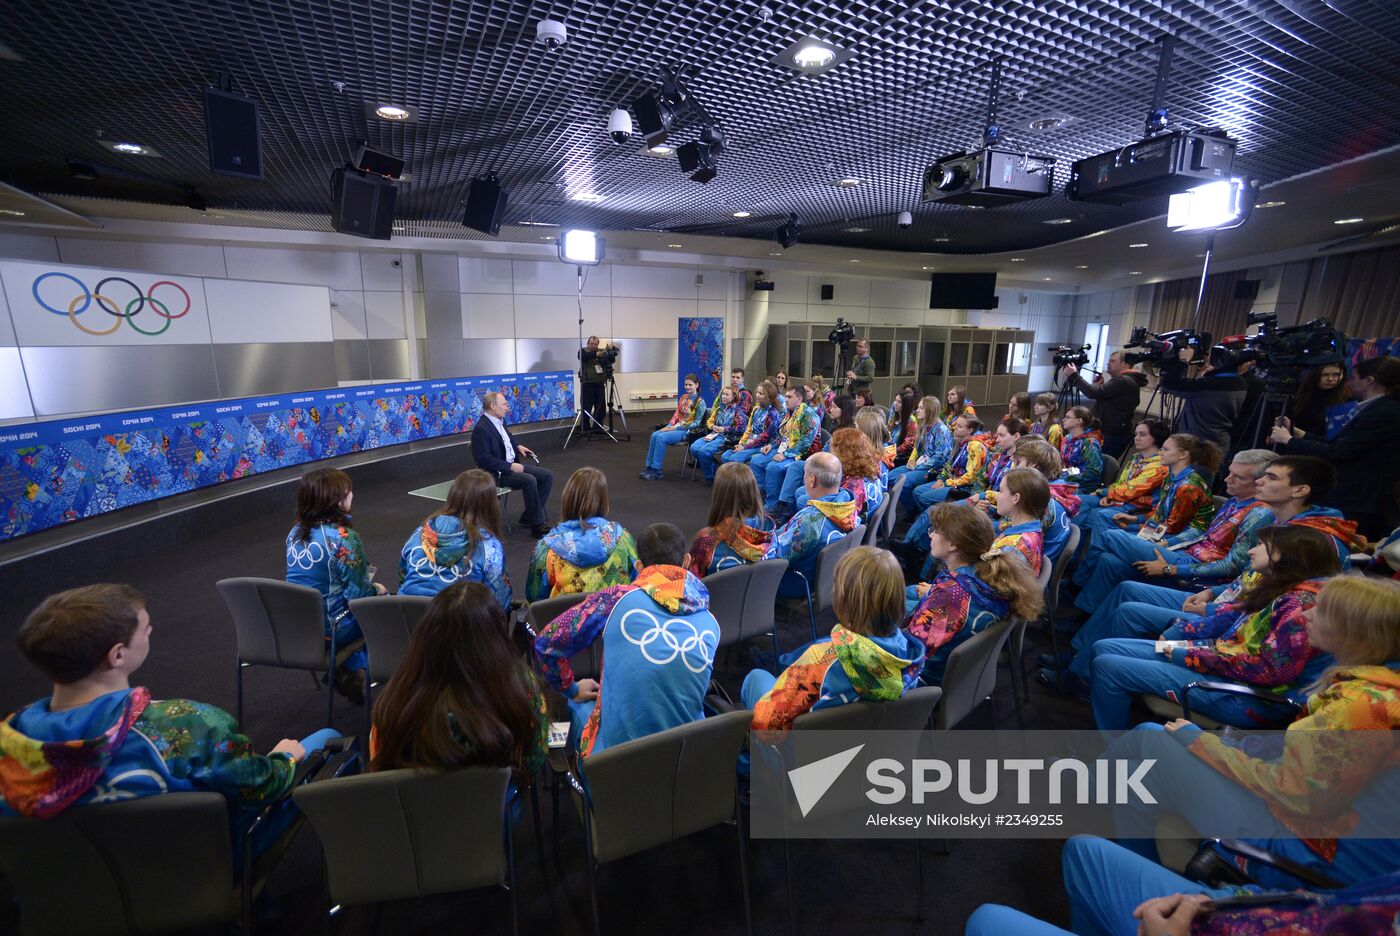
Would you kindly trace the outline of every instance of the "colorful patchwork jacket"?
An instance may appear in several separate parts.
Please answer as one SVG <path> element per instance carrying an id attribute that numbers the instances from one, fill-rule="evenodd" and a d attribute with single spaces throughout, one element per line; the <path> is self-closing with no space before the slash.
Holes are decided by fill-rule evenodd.
<path id="1" fill-rule="evenodd" d="M 1012 466 L 1013 454 L 991 448 L 989 452 L 987 463 L 987 493 L 990 501 L 995 504 L 995 497 L 991 496 L 999 491 L 1001 480 Z"/>
<path id="2" fill-rule="evenodd" d="M 919 434 L 916 445 L 910 454 L 907 463 L 910 468 L 927 468 L 931 474 L 941 471 L 953 454 L 954 443 L 951 431 L 941 420 L 936 420 Z"/>
<path id="3" fill-rule="evenodd" d="M 746 421 L 749 413 L 753 407 L 753 393 L 745 387 L 741 385 L 737 390 L 738 398 L 738 406 L 742 410 L 744 422 Z M 718 406 L 719 402 L 719 396 L 716 397 L 715 405 Z"/>
<path id="4" fill-rule="evenodd" d="M 1333 891 L 1310 891 L 1300 900 L 1296 892 L 1280 892 L 1277 904 L 1260 906 L 1222 907 L 1196 917 L 1191 923 L 1191 936 L 1301 936 L 1305 934 L 1334 934 L 1340 936 L 1393 933 L 1400 916 L 1400 870 L 1345 889 Z"/>
<path id="5" fill-rule="evenodd" d="M 1102 501 L 1106 505 L 1117 505 L 1132 511 L 1146 512 L 1152 508 L 1155 494 L 1171 473 L 1161 462 L 1160 452 L 1147 456 L 1136 452 L 1121 469 L 1117 479 L 1108 485 Z"/>
<path id="6" fill-rule="evenodd" d="M 286 539 L 286 582 L 313 587 L 322 593 L 325 606 L 325 634 L 329 637 L 333 627 L 343 632 L 355 623 L 349 608 L 350 600 L 375 595 L 361 538 L 353 528 L 343 525 L 323 524 L 310 531 L 307 541 L 303 542 L 297 539 L 297 527 L 293 527 Z"/>
<path id="7" fill-rule="evenodd" d="M 769 545 L 762 558 L 786 558 L 790 569 L 802 573 L 810 582 L 814 573 L 817 556 L 821 549 L 851 532 L 859 523 L 859 506 L 850 491 L 843 489 L 834 494 L 812 500 L 774 533 Z"/>
<path id="8" fill-rule="evenodd" d="M 705 527 L 697 535 L 690 549 L 691 563 L 688 570 L 700 578 L 716 572 L 759 561 L 770 544 L 774 528 L 773 522 L 766 517 L 755 517 L 742 520 L 731 518 L 721 523 L 719 527 Z"/>
<path id="9" fill-rule="evenodd" d="M 783 419 L 783 410 L 776 406 L 754 407 L 749 413 L 747 427 L 736 446 L 736 450 L 757 449 L 774 442 L 777 438 Z"/>
<path id="10" fill-rule="evenodd" d="M 1245 613 L 1237 603 L 1217 605 L 1209 617 L 1182 620 L 1173 631 L 1200 644 L 1172 650 L 1172 661 L 1198 672 L 1273 690 L 1279 694 L 1302 699 L 1297 689 L 1312 683 L 1331 663 L 1331 659 L 1310 645 L 1304 613 L 1314 606 L 1323 579 L 1306 580 L 1283 594 L 1258 612 Z M 1260 725 L 1268 725 L 1270 720 L 1261 714 Z"/>
<path id="11" fill-rule="evenodd" d="M 489 588 L 503 609 L 508 609 L 512 598 L 512 589 L 505 567 L 505 553 L 501 541 L 488 530 L 479 527 L 477 546 L 469 554 L 466 530 L 456 517 L 443 515 L 426 520 L 408 539 L 401 552 L 399 571 L 399 594 L 433 597 L 442 590 L 460 580 L 479 582 Z"/>
<path id="12" fill-rule="evenodd" d="M 801 459 L 820 450 L 821 446 L 820 427 L 820 419 L 811 408 L 805 405 L 799 405 L 797 409 L 788 414 L 782 424 L 779 434 L 779 443 L 775 451 L 787 454 L 794 458 Z"/>
<path id="13" fill-rule="evenodd" d="M 910 422 L 908 434 L 901 441 L 898 437 L 899 425 L 894 426 L 891 432 L 890 440 L 894 449 L 894 454 L 892 465 L 906 464 L 912 462 L 923 432 L 916 415 Z"/>
<path id="14" fill-rule="evenodd" d="M 1081 499 L 1078 493 L 1078 486 L 1072 482 L 1062 481 L 1052 481 L 1049 486 L 1052 500 L 1059 503 L 1070 518 L 1076 516 L 1081 503 Z"/>
<path id="15" fill-rule="evenodd" d="M 697 394 L 681 393 L 675 411 L 664 428 L 668 430 L 690 430 L 700 428 L 703 424 L 707 409 L 704 399 Z"/>
<path id="16" fill-rule="evenodd" d="M 1355 521 L 1346 519 L 1340 511 L 1334 508 L 1313 505 L 1285 521 L 1285 525 L 1298 525 L 1317 530 L 1333 538 L 1336 546 L 1343 571 L 1351 569 L 1350 554 L 1364 551 L 1365 541 L 1357 532 L 1357 525 Z"/>
<path id="17" fill-rule="evenodd" d="M 985 491 L 987 479 L 985 467 L 987 456 L 987 447 L 975 438 L 969 438 L 959 445 L 952 458 L 940 473 L 937 479 L 943 481 L 946 488 L 967 488 L 975 492 Z"/>
<path id="18" fill-rule="evenodd" d="M 230 714 L 209 704 L 183 700 L 151 701 L 149 690 L 140 687 L 110 692 L 78 708 L 52 712 L 47 698 L 17 712 L 0 723 L 0 813 L 50 819 L 73 807 L 171 792 L 205 790 L 222 793 L 230 802 L 234 830 L 245 828 L 257 811 L 284 798 L 291 789 L 295 768 L 290 754 L 257 755 Z"/>
<path id="19" fill-rule="evenodd" d="M 632 536 L 620 524 L 595 516 L 585 521 L 571 520 L 557 525 L 539 541 L 534 552 L 526 584 L 526 600 L 533 601 L 565 594 L 590 593 L 607 587 L 631 582 L 635 575 L 636 546 Z"/>
<path id="20" fill-rule="evenodd" d="M 1188 465 L 1172 476 L 1158 489 L 1152 512 L 1148 515 L 1147 522 L 1162 525 L 1166 534 L 1174 537 L 1189 530 L 1193 532 L 1193 539 L 1202 537 L 1216 511 L 1209 483 L 1194 468 Z"/>
<path id="21" fill-rule="evenodd" d="M 550 685 L 572 698 L 578 693 L 568 658 L 602 640 L 603 667 L 598 698 L 579 739 L 579 753 L 582 758 L 614 745 L 702 719 L 704 694 L 708 688 L 721 629 L 709 609 L 708 591 L 700 580 L 679 566 L 659 565 L 643 568 L 633 584 L 613 586 L 595 593 L 551 622 L 535 639 L 539 671 Z"/>
<path id="22" fill-rule="evenodd" d="M 723 405 L 718 404 L 710 409 L 706 422 L 706 428 L 711 432 L 719 432 L 728 442 L 733 442 L 739 439 L 745 432 L 747 419 L 747 411 L 737 404 Z"/>
<path id="23" fill-rule="evenodd" d="M 1024 523 L 1009 525 L 999 532 L 991 547 L 994 550 L 1002 550 L 1016 555 L 1027 563 L 1033 573 L 1038 576 L 1042 570 L 1044 554 L 1044 535 L 1041 521 L 1032 521 Z"/>
<path id="24" fill-rule="evenodd" d="M 942 417 L 942 421 L 951 429 L 956 419 L 961 416 L 969 416 L 976 417 L 976 412 L 974 406 L 970 403 L 965 403 L 960 411 L 955 413 L 946 408 Z"/>
<path id="25" fill-rule="evenodd" d="M 1382 665 L 1343 667 L 1329 673 L 1327 686 L 1309 698 L 1308 713 L 1287 727 L 1280 758 L 1258 759 L 1210 734 L 1190 726 L 1174 732 L 1178 741 L 1222 774 L 1263 798 L 1274 817 L 1301 837 L 1309 852 L 1330 862 L 1337 856 L 1337 836 L 1348 835 L 1365 819 L 1368 826 L 1379 826 L 1367 815 L 1375 811 L 1394 814 L 1393 783 L 1384 782 L 1400 767 L 1400 750 L 1393 740 L 1400 725 L 1400 661 Z M 1387 843 L 1392 854 L 1374 859 L 1394 858 L 1394 843 Z M 1368 791 L 1374 779 L 1380 789 Z"/>
<path id="26" fill-rule="evenodd" d="M 1040 435 L 1054 447 L 1058 450 L 1062 444 L 1064 436 L 1063 430 L 1059 423 L 1051 421 L 1048 425 L 1041 422 L 1033 423 L 1030 430 L 1032 434 Z"/>
<path id="27" fill-rule="evenodd" d="M 1274 522 L 1274 515 L 1265 505 L 1254 499 L 1241 500 L 1232 497 L 1218 509 L 1207 530 L 1203 539 L 1185 548 L 1185 554 L 1195 561 L 1191 564 L 1180 568 L 1180 574 L 1211 579 L 1231 579 L 1249 567 L 1247 552 L 1254 546 L 1259 529 Z"/>
<path id="28" fill-rule="evenodd" d="M 751 728 L 755 731 L 786 731 L 796 718 L 809 711 L 837 706 L 856 701 L 894 702 L 917 685 L 924 662 L 924 648 L 920 642 L 899 629 L 887 636 L 866 636 L 857 634 L 838 624 L 832 628 L 830 638 L 811 643 L 798 658 L 780 674 L 776 683 L 755 705 Z"/>
<path id="29" fill-rule="evenodd" d="M 943 569 L 938 572 L 928 591 L 904 622 L 905 628 L 923 643 L 929 653 L 925 668 L 925 681 L 936 684 L 941 681 L 948 657 L 956 646 L 1009 614 L 1010 606 L 1006 599 L 976 575 L 975 566 L 965 566 L 953 571 Z"/>
<path id="30" fill-rule="evenodd" d="M 1074 468 L 1078 469 L 1078 484 L 1081 492 L 1092 492 L 1100 487 L 1102 479 L 1102 436 L 1099 430 L 1089 430 L 1077 436 L 1066 436 L 1059 447 L 1065 469 Z"/>

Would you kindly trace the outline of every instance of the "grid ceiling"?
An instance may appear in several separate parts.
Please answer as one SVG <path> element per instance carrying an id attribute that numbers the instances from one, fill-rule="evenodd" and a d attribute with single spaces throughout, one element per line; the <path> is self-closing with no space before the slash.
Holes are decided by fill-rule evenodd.
<path id="1" fill-rule="evenodd" d="M 1139 138 L 1150 97 L 1162 35 L 1179 38 L 1167 103 L 1175 126 L 1221 126 L 1242 142 L 1235 167 L 1268 183 L 1400 143 L 1400 5 L 1390 0 L 977 0 L 811 2 L 799 5 L 755 2 L 446 2 L 131 0 L 7 2 L 5 41 L 18 59 L 1 59 L 0 125 L 14 143 L 0 152 L 0 179 L 45 194 L 181 203 L 181 185 L 194 185 L 214 207 L 324 220 L 329 207 L 329 175 L 362 141 L 405 158 L 411 179 L 399 192 L 400 221 L 435 226 L 460 219 L 467 179 L 494 170 L 512 195 L 507 223 L 531 220 L 612 230 L 649 229 L 766 238 L 790 210 L 804 219 L 804 241 L 855 247 L 976 253 L 1030 248 L 1141 220 L 1165 210 L 1161 199 L 1118 208 L 1067 201 L 1062 194 L 1071 161 Z M 1055 196 L 992 210 L 918 204 L 922 169 L 935 158 L 977 144 L 984 119 L 988 64 L 1004 57 L 1000 118 L 1007 145 L 1057 157 Z M 604 132 L 608 110 L 650 88 L 670 64 L 694 67 L 691 90 L 725 128 L 730 148 L 708 186 L 689 182 L 671 159 L 643 154 L 640 142 L 615 147 Z M 258 183 L 213 176 L 208 169 L 199 89 L 217 72 L 261 102 L 266 179 Z M 822 77 L 805 77 L 771 63 L 772 57 L 807 33 L 854 51 L 852 57 Z M 417 122 L 395 125 L 366 116 L 365 103 L 390 101 L 418 108 Z M 570 42 L 555 52 L 535 42 L 535 23 L 546 15 L 567 22 Z M 121 156 L 100 147 L 98 138 L 154 145 L 161 158 Z M 91 183 L 69 177 L 69 159 L 118 169 Z M 1051 115 L 1072 118 L 1054 133 L 1032 134 L 1023 121 Z M 913 210 L 916 224 L 900 231 L 893 216 Z M 855 189 L 832 185 L 844 175 L 863 180 Z M 578 192 L 603 196 L 595 205 L 572 200 Z"/>

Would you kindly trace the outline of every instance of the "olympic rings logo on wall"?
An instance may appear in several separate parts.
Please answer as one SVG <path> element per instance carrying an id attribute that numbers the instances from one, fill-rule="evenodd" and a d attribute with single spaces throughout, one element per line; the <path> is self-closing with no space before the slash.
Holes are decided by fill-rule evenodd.
<path id="1" fill-rule="evenodd" d="M 49 271 L 35 278 L 32 287 L 33 297 L 40 307 L 56 315 L 66 315 L 76 328 L 90 335 L 97 336 L 111 335 L 119 329 L 123 322 L 138 333 L 149 336 L 158 336 L 168 330 L 172 321 L 188 314 L 192 305 L 189 293 L 177 282 L 166 280 L 153 283 L 145 293 L 133 282 L 122 277 L 110 276 L 103 279 L 91 290 L 77 277 L 65 272 Z M 46 302 L 40 293 L 41 284 L 51 278 L 67 280 L 80 291 L 68 303 L 66 308 L 56 307 Z M 99 308 L 115 319 L 106 329 L 89 327 L 77 318 L 95 303 Z M 166 303 L 156 297 L 156 293 L 162 286 L 179 292 L 184 300 L 183 310 L 173 314 Z M 102 291 L 110 284 L 121 284 L 135 295 L 123 305 Z M 149 331 L 138 324 L 135 317 L 149 306 L 155 317 L 164 321 L 159 327 Z M 173 299 L 168 290 L 164 295 L 166 299 Z"/>

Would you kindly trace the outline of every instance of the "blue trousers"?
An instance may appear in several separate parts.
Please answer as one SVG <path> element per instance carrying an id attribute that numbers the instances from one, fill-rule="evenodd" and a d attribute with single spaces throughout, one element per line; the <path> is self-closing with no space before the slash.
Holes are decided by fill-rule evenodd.
<path id="1" fill-rule="evenodd" d="M 359 624 L 352 613 L 347 613 L 334 625 L 337 649 L 354 642 L 363 640 L 363 634 Z M 336 668 L 355 672 L 366 670 L 368 664 L 367 650 L 363 646 L 344 659 Z M 329 621 L 326 625 L 327 650 L 329 649 L 330 629 Z"/>
<path id="2" fill-rule="evenodd" d="M 801 484 L 802 472 L 802 464 L 785 455 L 782 462 L 776 461 L 770 455 L 763 464 L 763 474 L 760 485 L 765 497 L 765 510 L 771 512 L 776 509 L 789 472 L 796 469 L 796 484 Z M 758 475 L 759 458 L 749 463 Z"/>
<path id="3" fill-rule="evenodd" d="M 777 502 L 788 504 L 798 509 L 806 505 L 810 499 L 805 490 L 804 480 L 805 462 L 801 461 L 779 463 L 787 465 L 779 490 Z M 770 466 L 769 475 L 773 474 L 775 468 Z"/>
<path id="4" fill-rule="evenodd" d="M 254 854 L 259 855 L 272 847 L 296 817 L 297 812 L 290 795 L 281 801 L 252 835 L 251 842 Z M 307 755 L 323 749 L 329 740 L 342 736 L 341 732 L 332 728 L 324 728 L 300 740 Z M 236 861 L 241 859 L 243 837 L 255 814 L 248 811 L 246 822 L 239 822 L 241 816 L 235 821 L 233 843 Z"/>
<path id="5" fill-rule="evenodd" d="M 1101 640 L 1115 638 L 1155 638 L 1162 634 L 1176 618 L 1198 617 L 1181 610 L 1182 604 L 1192 593 L 1133 581 L 1125 581 L 1116 586 L 1094 610 L 1070 642 L 1075 656 L 1069 667 L 1071 672 L 1087 682 L 1091 677 L 1096 643 Z"/>
<path id="6" fill-rule="evenodd" d="M 691 444 L 690 451 L 700 465 L 704 478 L 709 480 L 714 478 L 717 468 L 716 461 L 731 443 L 722 435 L 712 440 L 702 437 Z"/>
<path id="7" fill-rule="evenodd" d="M 748 448 L 743 450 L 737 449 L 731 449 L 722 453 L 718 459 L 722 462 L 736 462 L 748 464 L 752 459 L 760 454 L 760 448 Z"/>
<path id="8" fill-rule="evenodd" d="M 1104 839 L 1088 836 L 1076 836 L 1066 841 L 1062 854 L 1063 877 L 1071 908 L 1073 933 L 1079 936 L 1137 936 L 1139 923 L 1132 915 L 1136 907 L 1147 900 L 1179 893 L 1222 896 L 1233 892 L 1228 889 L 1212 890 L 1179 875 L 1127 848 Z M 1070 932 L 1003 905 L 985 904 L 968 918 L 965 936 L 1067 936 Z"/>
<path id="9" fill-rule="evenodd" d="M 1131 727 L 1130 709 L 1133 696 L 1144 693 L 1179 702 L 1181 689 L 1189 683 L 1214 678 L 1173 662 L 1154 651 L 1154 641 L 1146 639 L 1107 639 L 1095 643 L 1091 702 L 1097 727 L 1101 730 L 1125 730 Z M 1256 717 L 1261 704 L 1240 696 L 1203 692 L 1192 692 L 1193 714 L 1198 712 L 1223 723 L 1249 728 L 1260 727 Z"/>
<path id="10" fill-rule="evenodd" d="M 777 453 L 775 448 L 766 454 L 758 450 L 747 462 L 755 477 L 761 493 L 765 490 L 765 483 L 767 471 Z"/>
<path id="11" fill-rule="evenodd" d="M 776 683 L 778 677 L 766 670 L 754 669 L 747 674 L 741 686 L 741 704 L 751 711 L 760 699 L 771 690 Z M 739 756 L 738 772 L 742 777 L 749 778 L 751 771 L 750 753 L 746 746 Z"/>
<path id="12" fill-rule="evenodd" d="M 913 495 L 915 510 L 924 511 L 934 504 L 945 501 L 954 489 L 947 487 L 934 487 L 935 481 L 917 486 Z M 906 481 L 906 491 L 909 485 Z"/>
<path id="13" fill-rule="evenodd" d="M 891 470 L 887 476 L 886 490 L 892 490 L 899 477 L 905 477 L 905 484 L 900 495 L 900 503 L 908 512 L 912 513 L 917 509 L 914 494 L 915 488 L 928 482 L 930 475 L 934 473 L 933 469 L 929 467 L 912 468 L 907 466 L 901 466 Z"/>
<path id="14" fill-rule="evenodd" d="M 665 450 L 668 446 L 682 444 L 688 436 L 688 430 L 680 429 L 664 429 L 655 431 L 650 435 L 646 465 L 648 469 L 660 471 L 663 467 Z"/>

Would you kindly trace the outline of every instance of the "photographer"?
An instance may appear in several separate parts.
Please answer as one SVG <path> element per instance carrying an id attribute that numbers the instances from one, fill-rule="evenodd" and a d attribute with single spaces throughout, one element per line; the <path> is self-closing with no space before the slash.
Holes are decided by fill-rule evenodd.
<path id="1" fill-rule="evenodd" d="M 1181 398 L 1183 404 L 1174 429 L 1214 443 L 1224 451 L 1230 451 L 1232 430 L 1240 418 L 1249 387 L 1239 373 L 1240 364 L 1236 355 L 1218 344 L 1210 352 L 1210 362 L 1197 378 L 1188 378 L 1186 374 L 1196 352 L 1194 348 L 1186 347 L 1179 350 L 1177 356 L 1179 364 L 1164 366 L 1161 371 L 1161 387 Z"/>
<path id="2" fill-rule="evenodd" d="M 857 392 L 870 390 L 875 374 L 875 363 L 869 352 L 869 342 L 865 339 L 861 339 L 855 342 L 855 357 L 846 375 L 848 381 L 847 392 L 851 396 Z"/>
<path id="3" fill-rule="evenodd" d="M 606 416 L 605 387 L 607 379 L 611 374 L 617 355 L 617 348 L 609 347 L 600 350 L 599 337 L 590 336 L 580 354 L 581 366 L 580 370 L 582 405 L 584 411 L 590 413 L 600 426 L 604 424 Z"/>
<path id="4" fill-rule="evenodd" d="M 1083 394 L 1094 401 L 1092 408 L 1093 415 L 1100 421 L 1103 438 L 1103 451 L 1116 458 L 1121 456 L 1132 442 L 1135 415 L 1140 399 L 1140 392 L 1147 382 L 1147 378 L 1124 361 L 1121 350 L 1110 354 L 1106 367 L 1108 379 L 1104 380 L 1101 374 L 1091 385 L 1079 373 L 1079 367 L 1072 363 L 1065 365 L 1063 372 Z"/>

